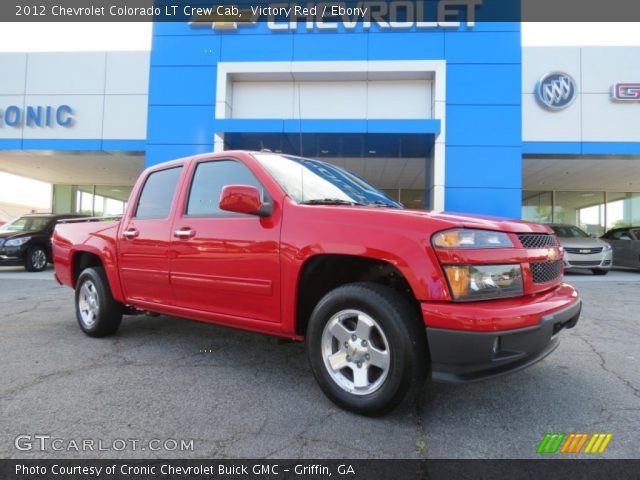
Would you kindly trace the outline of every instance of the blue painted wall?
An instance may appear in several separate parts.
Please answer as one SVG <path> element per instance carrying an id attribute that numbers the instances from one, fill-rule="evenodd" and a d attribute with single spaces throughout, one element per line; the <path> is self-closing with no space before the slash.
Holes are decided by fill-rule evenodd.
<path id="1" fill-rule="evenodd" d="M 447 61 L 446 179 L 445 207 L 449 211 L 460 211 L 520 218 L 522 171 L 520 23 L 480 23 L 471 31 L 396 31 L 367 30 L 308 31 L 301 25 L 297 31 L 276 32 L 268 30 L 266 24 L 240 28 L 234 32 L 218 32 L 205 28 L 194 29 L 183 23 L 156 23 L 154 29 L 151 63 L 147 157 L 147 166 L 178 157 L 212 150 L 214 132 L 225 126 L 233 127 L 232 122 L 215 122 L 216 65 L 220 61 L 270 61 L 395 60 L 443 59 Z M 445 127 L 433 124 L 427 130 L 434 133 Z M 390 131 L 397 131 L 400 124 L 389 125 Z"/>

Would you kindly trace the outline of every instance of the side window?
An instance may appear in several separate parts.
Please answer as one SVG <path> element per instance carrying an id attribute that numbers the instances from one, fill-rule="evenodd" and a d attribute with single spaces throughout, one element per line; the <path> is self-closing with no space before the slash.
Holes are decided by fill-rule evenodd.
<path id="1" fill-rule="evenodd" d="M 201 216 L 235 216 L 239 214 L 219 210 L 219 204 L 221 192 L 224 186 L 231 185 L 247 185 L 254 186 L 262 192 L 263 188 L 249 169 L 241 163 L 232 159 L 200 163 L 197 167 L 193 178 L 186 211 L 186 215 Z"/>
<path id="2" fill-rule="evenodd" d="M 163 218 L 168 217 L 176 190 L 179 178 L 182 171 L 182 166 L 168 169 L 155 172 L 149 175 L 146 180 L 136 208 L 134 217 L 140 219 Z"/>
<path id="3" fill-rule="evenodd" d="M 640 240 L 640 229 L 633 229 L 632 232 L 636 240 Z"/>
<path id="4" fill-rule="evenodd" d="M 612 233 L 611 238 L 611 239 L 616 240 L 622 240 L 626 239 L 631 238 L 631 236 L 629 230 L 620 230 Z"/>

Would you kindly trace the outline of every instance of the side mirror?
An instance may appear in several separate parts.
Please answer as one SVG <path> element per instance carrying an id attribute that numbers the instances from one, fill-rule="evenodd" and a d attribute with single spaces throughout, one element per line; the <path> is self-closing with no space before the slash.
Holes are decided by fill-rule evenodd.
<path id="1" fill-rule="evenodd" d="M 219 206 L 221 210 L 238 213 L 256 215 L 262 217 L 270 216 L 272 212 L 272 204 L 263 202 L 261 198 L 260 192 L 255 186 L 241 185 L 228 185 L 223 187 L 220 198 Z"/>

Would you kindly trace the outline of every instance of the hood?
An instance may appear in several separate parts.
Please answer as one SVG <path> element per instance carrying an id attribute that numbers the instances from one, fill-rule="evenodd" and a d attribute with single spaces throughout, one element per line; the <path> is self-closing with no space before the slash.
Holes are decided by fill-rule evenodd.
<path id="1" fill-rule="evenodd" d="M 572 238 L 566 237 L 568 238 L 559 238 L 560 242 L 563 247 L 570 247 L 579 248 L 583 247 L 585 248 L 602 247 L 608 244 L 602 240 L 590 237 Z"/>
<path id="2" fill-rule="evenodd" d="M 441 222 L 443 228 L 472 228 L 490 230 L 513 233 L 540 233 L 553 234 L 553 232 L 548 226 L 519 220 L 479 215 L 451 213 L 436 213 L 429 211 L 420 210 L 375 208 L 379 212 L 383 211 L 391 215 L 410 217 Z"/>

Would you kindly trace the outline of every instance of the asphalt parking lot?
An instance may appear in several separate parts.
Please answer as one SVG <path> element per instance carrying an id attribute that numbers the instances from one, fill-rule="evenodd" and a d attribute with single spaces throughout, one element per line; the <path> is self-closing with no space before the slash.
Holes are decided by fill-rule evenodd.
<path id="1" fill-rule="evenodd" d="M 334 407 L 314 383 L 302 344 L 280 343 L 272 338 L 166 317 L 126 317 L 117 335 L 103 340 L 86 337 L 77 326 L 73 311 L 73 292 L 54 283 L 51 271 L 31 275 L 18 268 L 0 268 L 0 458 L 119 458 L 124 457 L 227 458 L 537 458 L 536 449 L 546 432 L 611 432 L 613 436 L 604 458 L 640 458 L 640 272 L 616 271 L 606 277 L 567 275 L 567 282 L 577 285 L 584 299 L 583 317 L 575 329 L 565 332 L 560 349 L 536 366 L 503 378 L 465 386 L 425 384 L 423 398 L 379 419 L 362 418 Z M 139 447 L 150 439 L 194 440 L 190 451 L 113 450 L 117 439 L 140 439 Z M 40 434 L 62 439 L 62 451 L 17 450 L 14 444 L 16 436 Z M 70 441 L 99 440 L 112 450 L 79 452 L 69 447 Z"/>

